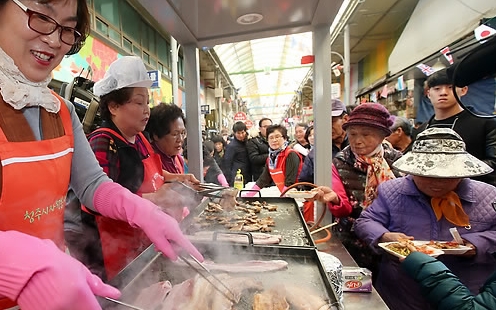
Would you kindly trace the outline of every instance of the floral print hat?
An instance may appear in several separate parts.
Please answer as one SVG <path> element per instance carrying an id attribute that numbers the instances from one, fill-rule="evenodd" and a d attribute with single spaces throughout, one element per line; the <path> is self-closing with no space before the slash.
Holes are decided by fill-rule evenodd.
<path id="1" fill-rule="evenodd" d="M 412 151 L 407 153 L 393 163 L 393 167 L 404 173 L 420 176 L 442 178 L 461 178 L 478 176 L 487 174 L 493 171 L 493 169 L 480 160 L 466 152 L 463 140 L 456 132 L 451 129 L 445 128 L 429 128 L 424 131 L 419 133 L 413 145 Z"/>

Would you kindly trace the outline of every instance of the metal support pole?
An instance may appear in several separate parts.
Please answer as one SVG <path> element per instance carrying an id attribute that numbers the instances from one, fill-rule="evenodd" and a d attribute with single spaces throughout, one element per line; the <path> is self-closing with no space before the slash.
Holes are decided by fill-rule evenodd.
<path id="1" fill-rule="evenodd" d="M 350 35 L 349 26 L 347 23 L 344 28 L 344 84 L 344 100 L 345 106 L 347 106 L 351 105 L 350 98 L 351 92 L 351 88 L 350 65 Z"/>
<path id="2" fill-rule="evenodd" d="M 318 70 L 313 70 L 313 94 L 314 116 L 315 142 L 314 146 L 315 150 L 315 163 L 314 167 L 315 183 L 317 185 L 331 186 L 332 182 L 331 173 L 331 168 L 332 162 L 329 157 L 332 153 L 332 147 L 330 142 L 331 132 L 331 106 L 330 102 L 331 94 L 331 78 L 330 74 L 331 68 L 331 58 L 329 25 L 317 25 L 313 31 L 313 49 L 315 57 L 314 66 Z M 317 214 L 321 214 L 326 206 L 320 202 L 317 207 Z M 333 220 L 329 217 L 325 221 Z"/>
<path id="3" fill-rule="evenodd" d="M 195 44 L 188 44 L 183 46 L 184 64 L 184 71 L 186 95 L 187 100 L 186 107 L 187 128 L 188 136 L 187 140 L 188 156 L 188 168 L 189 173 L 194 174 L 197 179 L 203 182 L 203 167 L 202 144 L 202 131 L 200 117 L 202 116 L 200 112 L 200 98 L 199 53 Z"/>
<path id="4" fill-rule="evenodd" d="M 173 94 L 172 102 L 177 105 L 178 105 L 179 101 L 178 95 L 179 97 L 178 78 L 179 80 L 178 73 L 178 59 L 179 45 L 178 47 L 177 42 L 171 35 L 171 42 L 172 70 L 172 96 Z"/>

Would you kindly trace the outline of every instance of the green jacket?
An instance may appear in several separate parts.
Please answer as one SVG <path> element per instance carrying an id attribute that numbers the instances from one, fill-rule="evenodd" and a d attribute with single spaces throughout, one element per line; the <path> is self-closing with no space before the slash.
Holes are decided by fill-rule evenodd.
<path id="1" fill-rule="evenodd" d="M 460 282 L 456 276 L 441 262 L 434 258 L 419 252 L 414 252 L 407 256 L 402 265 L 403 270 L 416 281 L 418 282 L 424 295 L 434 307 L 440 310 L 463 310 L 474 309 L 478 310 L 487 309 L 496 309 L 496 271 L 489 277 L 477 296 L 472 295 L 466 286 Z"/>

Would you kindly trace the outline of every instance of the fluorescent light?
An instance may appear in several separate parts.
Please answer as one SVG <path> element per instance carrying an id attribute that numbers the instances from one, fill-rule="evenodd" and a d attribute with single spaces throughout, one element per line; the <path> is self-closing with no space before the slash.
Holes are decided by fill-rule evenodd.
<path id="1" fill-rule="evenodd" d="M 339 10 L 330 27 L 330 33 L 331 37 L 330 39 L 331 45 L 339 34 L 343 28 L 347 23 L 352 14 L 358 5 L 359 4 L 365 2 L 362 0 L 344 0 Z"/>

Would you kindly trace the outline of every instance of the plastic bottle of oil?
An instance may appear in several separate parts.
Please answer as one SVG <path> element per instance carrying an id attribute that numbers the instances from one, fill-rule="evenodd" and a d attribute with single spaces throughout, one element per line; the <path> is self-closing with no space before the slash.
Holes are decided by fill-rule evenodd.
<path id="1" fill-rule="evenodd" d="M 239 189 L 237 190 L 242 190 L 244 186 L 244 182 L 243 175 L 241 173 L 241 169 L 238 169 L 236 175 L 234 179 L 234 188 Z"/>

